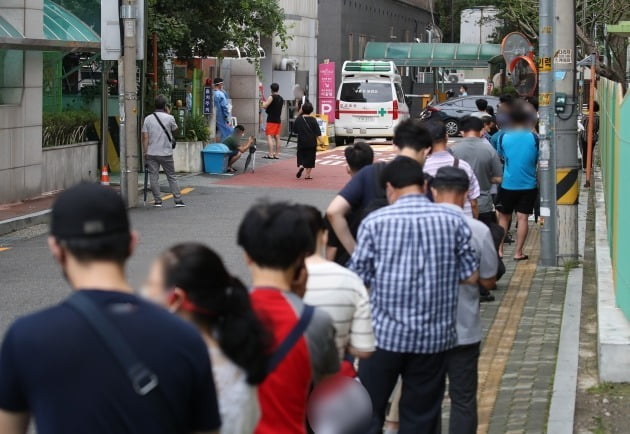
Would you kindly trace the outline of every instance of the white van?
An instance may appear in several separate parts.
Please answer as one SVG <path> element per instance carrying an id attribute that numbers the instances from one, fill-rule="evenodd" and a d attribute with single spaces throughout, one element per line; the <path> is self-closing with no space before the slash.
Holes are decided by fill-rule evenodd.
<path id="1" fill-rule="evenodd" d="M 343 63 L 342 76 L 342 81 L 337 94 L 335 116 L 335 139 L 336 145 L 340 146 L 357 138 L 365 139 L 378 138 L 392 139 L 395 128 L 399 122 L 410 117 L 409 108 L 402 87 L 402 80 L 394 63 L 389 61 L 347 61 Z"/>

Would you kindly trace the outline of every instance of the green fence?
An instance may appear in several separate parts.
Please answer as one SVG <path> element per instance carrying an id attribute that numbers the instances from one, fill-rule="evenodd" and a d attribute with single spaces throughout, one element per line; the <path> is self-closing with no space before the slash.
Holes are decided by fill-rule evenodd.
<path id="1" fill-rule="evenodd" d="M 598 93 L 598 100 L 600 104 L 600 119 L 599 142 L 604 189 L 609 241 L 610 245 L 617 304 L 630 321 L 630 252 L 630 92 L 624 96 L 621 84 L 603 78 L 599 80 Z"/>

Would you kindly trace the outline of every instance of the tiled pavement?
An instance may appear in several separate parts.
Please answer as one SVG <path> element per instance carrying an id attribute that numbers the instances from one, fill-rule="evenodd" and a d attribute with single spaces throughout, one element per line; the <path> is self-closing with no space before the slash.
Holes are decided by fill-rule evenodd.
<path id="1" fill-rule="evenodd" d="M 499 281 L 495 302 L 482 304 L 481 309 L 484 337 L 479 365 L 479 426 L 478 433 L 545 433 L 556 360 L 567 274 L 564 268 L 537 266 L 539 254 L 539 228 L 532 224 L 525 251 L 530 257 L 530 261 L 516 262 L 511 259 L 513 251 L 511 246 L 506 249 L 506 275 Z M 443 432 L 447 432 L 449 403 L 447 397 L 444 404 L 444 415 Z"/>

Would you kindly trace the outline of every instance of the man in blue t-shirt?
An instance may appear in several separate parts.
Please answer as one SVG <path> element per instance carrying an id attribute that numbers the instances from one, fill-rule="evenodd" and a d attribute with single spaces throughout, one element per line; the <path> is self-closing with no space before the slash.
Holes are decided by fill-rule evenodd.
<path id="1" fill-rule="evenodd" d="M 351 231 L 346 217 L 351 213 L 355 216 L 364 217 L 370 211 L 381 205 L 376 202 L 387 202 L 379 178 L 385 163 L 376 163 L 365 167 L 356 173 L 330 204 L 327 210 L 326 215 L 337 238 L 350 256 L 354 252 L 356 241 Z M 431 150 L 432 142 L 431 135 L 418 120 L 409 119 L 400 123 L 395 130 L 393 141 L 398 151 L 399 155 L 411 158 L 423 165 Z M 360 221 L 356 221 L 357 226 Z"/>
<path id="2" fill-rule="evenodd" d="M 499 223 L 507 233 L 512 214 L 516 211 L 518 224 L 517 231 L 517 240 L 514 260 L 525 260 L 529 257 L 523 253 L 523 248 L 528 232 L 528 217 L 533 213 L 538 194 L 537 183 L 538 138 L 531 128 L 529 114 L 521 108 L 514 108 L 511 113 L 511 127 L 504 132 L 497 140 L 497 151 L 504 161 L 504 169 L 503 178 L 498 196 Z M 503 242 L 498 253 L 502 256 L 503 251 Z"/>
<path id="3" fill-rule="evenodd" d="M 25 434 L 32 416 L 40 434 L 67 433 L 116 434 L 218 432 L 220 421 L 208 350 L 195 328 L 164 310 L 136 297 L 124 274 L 124 265 L 137 243 L 137 236 L 130 231 L 129 220 L 124 203 L 115 191 L 96 184 L 81 184 L 62 193 L 52 208 L 51 233 L 48 242 L 52 254 L 75 293 L 67 301 L 17 320 L 6 333 L 0 352 L 0 434 Z M 132 384 L 131 373 L 110 348 L 103 337 L 72 302 L 82 299 L 103 315 L 104 322 L 114 330 L 114 341 L 126 344 L 134 355 L 155 377 L 144 374 L 141 385 L 136 374 Z M 157 386 L 150 390 L 148 386 L 156 382 Z"/>

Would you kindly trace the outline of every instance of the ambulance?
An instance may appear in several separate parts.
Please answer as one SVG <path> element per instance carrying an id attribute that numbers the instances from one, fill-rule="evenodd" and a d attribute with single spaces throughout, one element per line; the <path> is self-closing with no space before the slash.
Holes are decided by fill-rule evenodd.
<path id="1" fill-rule="evenodd" d="M 395 127 L 402 121 L 410 117 L 409 107 L 402 88 L 402 80 L 394 63 L 389 61 L 347 61 L 343 63 L 342 80 L 337 94 L 335 112 L 335 139 L 336 145 L 340 146 L 358 139 L 392 139 Z"/>

